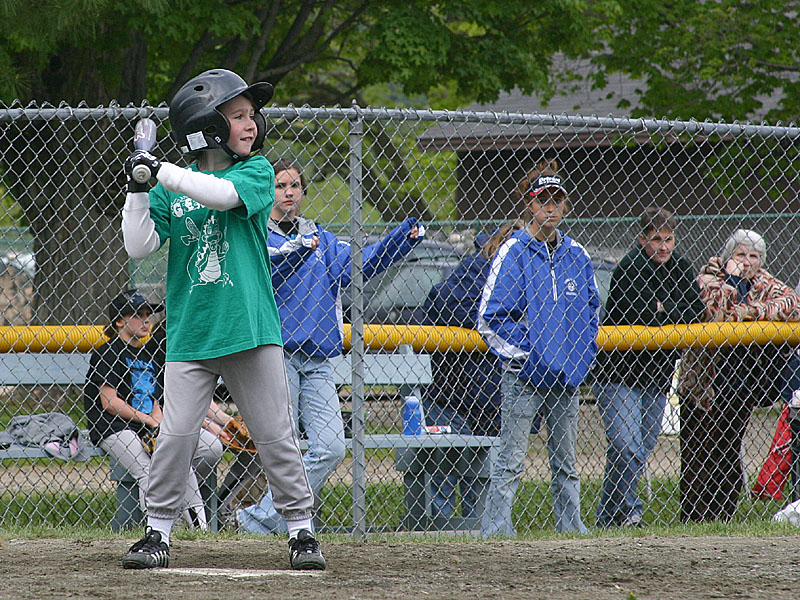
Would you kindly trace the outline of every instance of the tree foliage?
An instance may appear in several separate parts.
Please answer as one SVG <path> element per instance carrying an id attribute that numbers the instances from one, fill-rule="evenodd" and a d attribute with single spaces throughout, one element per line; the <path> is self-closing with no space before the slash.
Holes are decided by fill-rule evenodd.
<path id="1" fill-rule="evenodd" d="M 624 17 L 605 24 L 602 37 L 609 40 L 607 48 L 595 56 L 595 63 L 600 67 L 594 83 L 603 88 L 608 72 L 623 72 L 643 80 L 638 99 L 630 99 L 640 107 L 633 111 L 633 116 L 660 116 L 733 121 L 761 117 L 771 122 L 797 120 L 800 110 L 800 48 L 797 41 L 800 30 L 800 3 L 796 0 L 712 0 L 701 2 L 689 0 L 619 0 Z"/>
<path id="2" fill-rule="evenodd" d="M 548 91 L 550 58 L 556 52 L 576 55 L 590 51 L 601 41 L 596 34 L 600 24 L 613 13 L 615 3 L 602 1 L 544 0 L 533 3 L 523 0 L 275 0 L 269 3 L 252 0 L 130 0 L 124 3 L 108 0 L 0 0 L 0 13 L 6 23 L 0 36 L 0 99 L 99 104 L 115 99 L 121 103 L 168 100 L 182 82 L 206 68 L 221 67 L 233 69 L 249 80 L 267 80 L 276 85 L 277 101 L 323 105 L 349 102 L 370 85 L 395 83 L 407 94 L 423 94 L 445 83 L 467 100 L 493 100 L 501 90 Z"/>
<path id="3" fill-rule="evenodd" d="M 514 87 L 546 97 L 554 91 L 552 55 L 593 56 L 595 85 L 604 88 L 610 73 L 621 72 L 643 80 L 636 98 L 620 98 L 621 107 L 635 104 L 634 116 L 745 119 L 760 115 L 771 121 L 796 119 L 800 110 L 800 59 L 797 41 L 800 28 L 799 0 L 669 0 L 433 0 L 271 0 L 130 0 L 124 3 L 108 0 L 0 0 L 0 16 L 5 24 L 0 34 L 0 99 L 97 104 L 168 100 L 178 85 L 201 70 L 220 66 L 238 71 L 248 80 L 268 80 L 276 85 L 276 102 L 319 105 L 348 104 L 376 85 L 397 85 L 404 98 L 444 91 L 460 103 L 491 100 Z"/>

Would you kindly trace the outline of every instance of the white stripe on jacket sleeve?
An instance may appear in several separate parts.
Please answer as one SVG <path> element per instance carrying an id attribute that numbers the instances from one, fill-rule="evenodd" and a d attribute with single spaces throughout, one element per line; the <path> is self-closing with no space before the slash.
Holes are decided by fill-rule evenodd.
<path id="1" fill-rule="evenodd" d="M 491 264 L 487 280 L 482 293 L 478 318 L 478 330 L 492 350 L 504 358 L 511 359 L 526 359 L 529 353 L 507 341 L 492 330 L 484 318 L 485 313 L 489 300 L 495 292 L 499 275 L 503 262 L 507 256 L 511 247 L 519 241 L 514 238 L 503 244 L 498 250 Z"/>

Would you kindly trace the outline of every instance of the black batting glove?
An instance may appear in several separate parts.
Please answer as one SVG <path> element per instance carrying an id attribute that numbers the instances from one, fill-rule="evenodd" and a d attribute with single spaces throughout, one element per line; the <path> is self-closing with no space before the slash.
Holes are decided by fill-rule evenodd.
<path id="1" fill-rule="evenodd" d="M 147 192 L 151 187 L 149 183 L 150 178 L 155 177 L 161 165 L 161 161 L 148 152 L 139 150 L 133 153 L 125 160 L 124 169 L 126 176 L 128 192 Z"/>

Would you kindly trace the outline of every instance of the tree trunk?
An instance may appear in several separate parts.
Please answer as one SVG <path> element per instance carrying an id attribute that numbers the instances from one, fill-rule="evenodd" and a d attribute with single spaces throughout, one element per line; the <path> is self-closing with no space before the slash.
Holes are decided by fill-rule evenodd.
<path id="1" fill-rule="evenodd" d="M 6 149 L 3 156 L 6 185 L 25 213 L 34 239 L 36 270 L 34 281 L 33 324 L 52 325 L 99 324 L 106 321 L 106 308 L 110 299 L 129 284 L 128 258 L 123 246 L 120 228 L 121 208 L 124 201 L 124 181 L 120 172 L 125 140 L 132 139 L 132 126 L 124 120 L 70 118 L 47 120 L 18 120 L 0 132 L 0 143 Z"/>

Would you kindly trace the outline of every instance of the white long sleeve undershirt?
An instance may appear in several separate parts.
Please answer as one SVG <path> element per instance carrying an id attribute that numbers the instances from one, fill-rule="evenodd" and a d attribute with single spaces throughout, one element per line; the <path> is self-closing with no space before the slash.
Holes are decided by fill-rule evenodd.
<path id="1" fill-rule="evenodd" d="M 191 171 L 169 163 L 162 163 L 157 176 L 160 183 L 169 191 L 186 195 L 202 205 L 214 210 L 223 211 L 235 208 L 243 204 L 232 182 L 209 174 Z M 125 248 L 131 258 L 138 259 L 143 258 L 158 250 L 161 244 L 160 238 L 155 229 L 155 224 L 150 215 L 149 197 L 147 192 L 128 192 L 122 214 L 122 229 Z"/>
<path id="2" fill-rule="evenodd" d="M 226 211 L 241 206 L 242 202 L 238 195 L 233 182 L 210 174 L 193 171 L 168 163 L 162 163 L 157 176 L 158 180 L 167 190 L 177 193 L 184 194 L 202 205 L 214 210 Z"/>
<path id="3" fill-rule="evenodd" d="M 150 214 L 149 199 L 147 192 L 128 192 L 122 214 L 122 229 L 125 248 L 129 256 L 134 259 L 144 258 L 157 250 L 161 246 L 160 238 L 155 229 L 155 224 Z"/>

